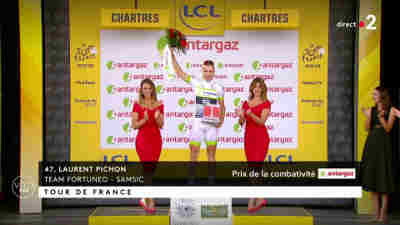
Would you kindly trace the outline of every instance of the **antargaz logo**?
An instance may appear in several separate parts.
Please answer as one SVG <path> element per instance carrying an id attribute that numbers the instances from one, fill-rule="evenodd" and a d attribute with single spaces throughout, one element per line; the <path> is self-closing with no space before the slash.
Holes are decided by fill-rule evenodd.
<path id="1" fill-rule="evenodd" d="M 147 78 L 153 80 L 163 80 L 163 74 L 138 74 L 127 72 L 125 72 L 122 77 L 122 80 L 127 83 L 133 80 L 142 80 Z"/>
<path id="2" fill-rule="evenodd" d="M 180 98 L 178 101 L 178 105 L 182 107 L 185 107 L 186 106 L 186 102 L 185 98 Z"/>
<path id="3" fill-rule="evenodd" d="M 178 105 L 181 107 L 185 107 L 190 104 L 194 104 L 194 101 L 192 100 L 188 100 L 182 97 L 183 98 L 179 98 L 178 101 Z"/>
<path id="4" fill-rule="evenodd" d="M 132 105 L 132 101 L 129 97 L 125 97 L 123 100 L 123 106 L 126 107 L 131 107 Z"/>
<path id="5" fill-rule="evenodd" d="M 113 110 L 109 110 L 108 112 L 107 110 L 107 117 L 110 121 L 111 120 L 115 119 L 114 115 L 114 111 Z"/>
<path id="6" fill-rule="evenodd" d="M 244 79 L 243 78 L 240 72 L 236 73 L 233 75 L 235 82 L 240 82 Z"/>
<path id="7" fill-rule="evenodd" d="M 159 69 L 160 68 L 160 64 L 158 62 L 154 62 L 153 65 L 154 69 Z"/>
<path id="8" fill-rule="evenodd" d="M 124 112 L 116 112 L 113 110 L 108 110 L 106 114 L 106 116 L 109 120 L 120 119 L 131 119 L 132 117 L 132 113 L 134 113 L 130 111 Z"/>
<path id="9" fill-rule="evenodd" d="M 172 80 L 176 79 L 176 75 L 172 74 L 168 74 L 167 77 L 167 79 L 171 81 Z"/>
<path id="10" fill-rule="evenodd" d="M 108 136 L 106 140 L 107 144 L 115 144 L 114 139 L 114 137 L 112 136 Z"/>
<path id="11" fill-rule="evenodd" d="M 258 71 L 260 68 L 260 62 L 257 60 L 253 62 L 252 65 L 253 69 L 256 71 Z"/>
<path id="12" fill-rule="evenodd" d="M 156 89 L 157 94 L 163 94 L 164 92 L 163 85 L 158 85 L 157 84 Z"/>
<path id="13" fill-rule="evenodd" d="M 167 75 L 167 80 L 171 81 L 176 79 L 176 75 L 171 73 L 169 73 Z M 168 65 L 165 65 L 164 69 L 166 70 L 164 71 L 169 71 L 170 72 L 170 69 Z M 188 66 L 188 65 L 189 64 L 185 65 Z"/>
<path id="14" fill-rule="evenodd" d="M 191 127 L 190 125 L 187 124 L 189 123 L 183 122 L 179 124 L 178 125 L 178 129 L 181 133 L 185 133 L 192 128 Z"/>
<path id="15" fill-rule="evenodd" d="M 106 89 L 107 89 L 107 93 L 110 94 L 114 94 L 114 85 L 108 85 Z"/>
<path id="16" fill-rule="evenodd" d="M 356 169 L 354 168 L 318 168 L 318 179 L 355 179 L 356 177 Z"/>
<path id="17" fill-rule="evenodd" d="M 131 126 L 129 122 L 128 122 L 124 124 L 123 124 L 122 128 L 125 133 L 129 134 L 132 130 Z"/>
<path id="18" fill-rule="evenodd" d="M 108 94 L 112 95 L 118 93 L 116 94 L 123 93 L 130 93 L 139 92 L 139 87 L 135 86 L 117 86 L 110 84 L 111 85 L 107 85 L 106 90 Z"/>
<path id="19" fill-rule="evenodd" d="M 235 123 L 237 124 L 234 124 L 233 128 L 236 133 L 238 133 L 242 132 L 242 128 L 239 123 Z"/>
<path id="20" fill-rule="evenodd" d="M 118 144 L 130 144 L 135 142 L 135 137 L 123 136 L 118 136 L 116 137 L 112 136 L 108 136 L 106 139 L 106 143 L 111 145 Z"/>
<path id="21" fill-rule="evenodd" d="M 125 72 L 123 75 L 123 80 L 124 82 L 128 82 L 131 81 L 131 77 L 129 72 Z"/>
<path id="22" fill-rule="evenodd" d="M 193 63 L 187 62 L 185 63 L 186 69 L 197 68 L 202 68 L 203 64 L 201 63 Z"/>
<path id="23" fill-rule="evenodd" d="M 112 62 L 111 60 L 107 62 L 106 65 L 107 69 L 110 70 L 114 69 L 114 65 L 113 60 Z"/>
<path id="24" fill-rule="evenodd" d="M 233 103 L 235 107 L 240 107 L 243 102 L 242 102 L 241 98 L 238 97 L 234 99 Z"/>

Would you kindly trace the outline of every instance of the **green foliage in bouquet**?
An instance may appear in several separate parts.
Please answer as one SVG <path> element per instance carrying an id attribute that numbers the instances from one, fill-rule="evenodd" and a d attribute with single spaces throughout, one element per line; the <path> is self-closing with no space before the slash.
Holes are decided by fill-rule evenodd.
<path id="1" fill-rule="evenodd" d="M 168 43 L 168 38 L 165 36 L 161 37 L 157 42 L 157 48 L 161 56 L 163 53 L 163 51 L 166 46 Z"/>
<path id="2" fill-rule="evenodd" d="M 178 52 L 186 53 L 187 42 L 186 37 L 184 34 L 179 31 L 175 29 L 166 29 L 166 35 L 161 37 L 158 41 L 157 44 L 157 48 L 161 55 L 163 51 L 167 44 L 170 46 L 171 50 L 175 50 Z"/>

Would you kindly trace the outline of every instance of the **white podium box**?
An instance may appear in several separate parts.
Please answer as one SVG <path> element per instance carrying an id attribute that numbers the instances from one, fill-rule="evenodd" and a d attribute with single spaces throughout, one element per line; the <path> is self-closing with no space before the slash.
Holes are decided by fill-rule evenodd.
<path id="1" fill-rule="evenodd" d="M 232 198 L 171 198 L 171 213 L 170 215 L 171 225 L 204 225 L 208 224 L 221 225 L 232 225 Z"/>

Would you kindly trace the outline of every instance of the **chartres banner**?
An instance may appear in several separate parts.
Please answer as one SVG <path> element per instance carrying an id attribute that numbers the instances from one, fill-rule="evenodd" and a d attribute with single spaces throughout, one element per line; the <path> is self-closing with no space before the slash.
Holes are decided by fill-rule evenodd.
<path id="1" fill-rule="evenodd" d="M 209 58 L 214 61 L 216 71 L 215 80 L 225 88 L 226 121 L 219 131 L 217 161 L 242 161 L 246 158 L 243 150 L 244 130 L 239 125 L 235 110 L 248 98 L 250 82 L 257 77 L 263 78 L 268 86 L 268 98 L 272 104 L 272 110 L 266 125 L 271 138 L 267 161 L 319 161 L 327 159 L 327 72 L 329 1 L 312 1 L 300 3 L 294 0 L 280 1 L 268 1 L 268 9 L 263 9 L 263 1 L 138 1 L 138 9 L 132 9 L 133 3 L 127 0 L 81 2 L 77 0 L 70 0 L 71 18 L 71 161 L 138 161 L 135 146 L 136 131 L 131 129 L 132 102 L 137 98 L 140 81 L 145 78 L 150 78 L 156 83 L 158 96 L 165 104 L 165 124 L 162 130 L 163 148 L 160 161 L 184 161 L 189 159 L 188 149 L 194 100 L 192 87 L 181 80 L 163 74 L 162 60 L 157 48 L 157 42 L 167 27 L 179 29 L 188 37 L 187 55 L 177 55 L 177 59 L 185 72 L 197 77 L 201 77 L 201 63 Z M 202 152 L 199 160 L 206 160 L 206 153 Z"/>
<path id="2" fill-rule="evenodd" d="M 297 10 L 289 10 L 271 9 L 266 10 L 232 10 L 232 28 L 276 28 L 280 29 L 289 28 L 297 28 L 299 24 L 299 18 Z"/>
<path id="3" fill-rule="evenodd" d="M 102 16 L 101 21 L 103 27 L 110 27 L 117 28 L 115 27 L 132 28 L 165 28 L 169 26 L 169 10 L 150 10 L 152 9 L 147 10 L 129 9 L 102 9 Z"/>

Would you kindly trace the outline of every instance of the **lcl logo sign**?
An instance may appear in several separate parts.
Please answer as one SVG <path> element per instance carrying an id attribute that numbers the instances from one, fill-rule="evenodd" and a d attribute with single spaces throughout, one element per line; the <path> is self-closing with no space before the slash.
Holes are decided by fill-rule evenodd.
<path id="1" fill-rule="evenodd" d="M 225 24 L 224 13 L 225 5 L 224 1 L 214 0 L 210 0 L 206 3 L 202 0 L 181 0 L 177 2 L 177 29 L 181 30 L 188 35 L 194 35 L 198 34 L 203 35 L 213 35 L 211 34 L 223 35 L 225 27 L 224 22 Z"/>
<path id="2" fill-rule="evenodd" d="M 194 7 L 192 11 L 190 11 L 190 9 L 188 5 L 184 5 L 184 16 L 187 17 L 199 17 L 201 18 L 210 16 L 211 17 L 220 17 L 221 15 L 216 14 L 215 11 L 215 6 L 213 5 L 209 6 L 209 7 L 205 5 L 199 5 Z M 200 12 L 202 11 L 203 13 Z"/>

